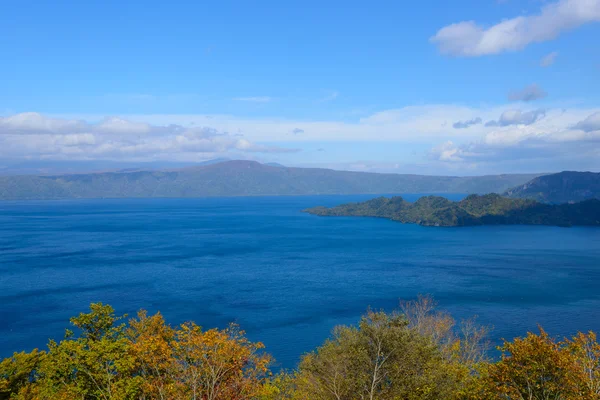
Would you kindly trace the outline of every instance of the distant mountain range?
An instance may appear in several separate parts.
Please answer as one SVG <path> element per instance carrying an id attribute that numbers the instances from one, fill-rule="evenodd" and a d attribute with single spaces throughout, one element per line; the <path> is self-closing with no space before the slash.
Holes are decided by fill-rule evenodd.
<path id="1" fill-rule="evenodd" d="M 524 184 L 541 174 L 522 174 L 469 177 L 434 176 L 356 172 L 313 168 L 292 168 L 279 165 L 266 165 L 251 161 L 223 161 L 200 166 L 168 170 L 137 170 L 122 172 L 110 172 L 61 175 L 34 175 L 0 176 L 0 200 L 95 198 L 195 197 L 222 196 L 296 195 L 341 194 L 422 193 L 501 193 L 513 187 Z"/>
<path id="2" fill-rule="evenodd" d="M 114 161 L 102 160 L 93 161 L 89 160 L 73 160 L 69 161 L 53 160 L 44 160 L 21 162 L 0 160 L 0 176 L 29 175 L 57 175 L 108 172 L 122 172 L 143 171 L 173 169 L 179 169 L 189 167 L 208 165 L 222 162 L 231 161 L 225 157 L 196 162 L 175 162 L 165 161 L 143 162 Z"/>
<path id="3" fill-rule="evenodd" d="M 500 225 L 515 224 L 568 226 L 577 225 L 600 226 L 600 200 L 594 199 L 572 204 L 551 205 L 525 199 L 511 199 L 495 194 L 480 195 L 471 195 L 458 202 L 454 202 L 442 197 L 434 196 L 422 197 L 414 203 L 407 202 L 401 197 L 394 197 L 390 198 L 380 197 L 364 202 L 346 204 L 331 208 L 321 207 L 310 208 L 304 211 L 319 216 L 349 216 L 385 218 L 404 223 L 409 223 L 427 226 L 448 226 Z"/>
<path id="4" fill-rule="evenodd" d="M 530 181 L 510 189 L 505 192 L 506 196 L 514 198 L 526 198 L 536 200 L 541 202 L 558 204 L 560 203 L 577 202 L 593 198 L 600 199 L 600 173 L 564 171 L 560 173 L 536 177 Z"/>

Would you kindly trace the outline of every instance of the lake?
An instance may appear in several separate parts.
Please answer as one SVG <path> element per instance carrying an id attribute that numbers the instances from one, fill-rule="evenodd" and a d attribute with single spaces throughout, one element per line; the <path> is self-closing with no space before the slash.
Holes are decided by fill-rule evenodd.
<path id="1" fill-rule="evenodd" d="M 17 351 L 43 347 L 49 338 L 61 339 L 70 317 L 86 310 L 90 302 L 111 303 L 118 313 L 134 314 L 139 308 L 161 312 L 172 325 L 191 319 L 204 327 L 224 327 L 230 322 L 238 322 L 252 340 L 261 340 L 283 368 L 295 366 L 301 354 L 318 346 L 336 324 L 353 324 L 368 307 L 393 310 L 401 299 L 412 299 L 420 293 L 430 294 L 458 319 L 478 315 L 481 323 L 493 325 L 492 339 L 499 344 L 501 339 L 522 335 L 540 324 L 554 336 L 570 335 L 579 330 L 600 330 L 600 229 L 527 226 L 502 226 L 439 228 L 407 225 L 381 219 L 340 217 L 323 218 L 301 213 L 302 209 L 318 205 L 330 206 L 351 201 L 363 201 L 374 196 L 257 197 L 253 198 L 85 200 L 34 202 L 0 202 L 0 358 Z M 409 200 L 416 200 L 418 195 L 404 195 Z"/>

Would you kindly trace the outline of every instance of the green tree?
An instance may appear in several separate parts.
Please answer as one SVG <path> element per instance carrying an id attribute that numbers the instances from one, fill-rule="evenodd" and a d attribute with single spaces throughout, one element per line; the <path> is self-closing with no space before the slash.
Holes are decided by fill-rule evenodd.
<path id="1" fill-rule="evenodd" d="M 442 355 L 433 342 L 425 336 L 416 334 L 408 325 L 408 321 L 403 315 L 369 311 L 361 320 L 358 327 L 341 326 L 334 330 L 333 337 L 315 351 L 304 356 L 300 364 L 296 378 L 297 397 L 322 400 L 377 399 L 444 399 L 453 397 L 454 384 L 452 377 L 445 369 Z"/>
<path id="2" fill-rule="evenodd" d="M 8 399 L 21 393 L 22 398 L 27 399 L 33 399 L 33 387 L 39 378 L 39 368 L 45 356 L 45 352 L 41 352 L 35 349 L 30 353 L 21 352 L 19 353 L 14 353 L 12 357 L 7 358 L 0 362 L 0 400 Z"/>
<path id="3" fill-rule="evenodd" d="M 66 330 L 65 339 L 59 342 L 50 341 L 48 354 L 41 366 L 40 371 L 41 377 L 39 390 L 41 399 L 77 398 L 81 399 L 116 400 L 135 399 L 140 392 L 141 378 L 134 375 L 136 360 L 129 347 L 130 342 L 125 335 L 125 323 L 116 324 L 124 317 L 116 317 L 113 308 L 98 302 L 90 305 L 90 312 L 71 318 L 71 324 L 80 331 L 78 336 L 71 330 Z"/>

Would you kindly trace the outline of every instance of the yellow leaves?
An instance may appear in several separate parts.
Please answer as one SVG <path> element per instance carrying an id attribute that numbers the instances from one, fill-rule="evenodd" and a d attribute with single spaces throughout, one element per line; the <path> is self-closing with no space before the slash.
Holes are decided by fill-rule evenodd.
<path id="1" fill-rule="evenodd" d="M 457 339 L 453 341 L 450 346 L 449 349 L 452 354 L 459 354 L 461 349 L 461 340 L 459 339 Z"/>
<path id="2" fill-rule="evenodd" d="M 598 393 L 591 390 L 593 383 L 588 380 L 586 386 L 586 370 L 585 365 L 591 365 L 582 354 L 586 344 L 592 348 L 598 345 L 595 340 L 595 336 L 577 335 L 573 341 L 557 341 L 551 338 L 541 327 L 539 334 L 530 333 L 524 338 L 517 338 L 512 342 L 506 342 L 500 349 L 503 353 L 500 361 L 489 366 L 487 379 L 488 383 L 488 392 L 511 398 L 519 396 L 534 399 L 559 398 L 567 400 L 574 399 L 598 399 Z"/>
<path id="3" fill-rule="evenodd" d="M 357 326 L 335 327 L 333 336 L 315 351 L 304 356 L 297 370 L 292 374 L 272 375 L 269 369 L 272 360 L 260 342 L 251 342 L 236 324 L 223 329 L 204 329 L 191 322 L 175 327 L 168 325 L 161 314 L 150 315 L 142 310 L 125 325 L 108 305 L 93 304 L 90 311 L 72 319 L 74 330 L 60 343 L 49 341 L 48 352 L 17 353 L 0 363 L 0 399 L 32 400 L 36 399 L 129 400 L 167 399 L 172 400 L 211 400 L 356 399 L 360 398 L 417 400 L 426 399 L 570 399 L 600 400 L 600 345 L 594 332 L 580 333 L 572 338 L 557 341 L 542 330 L 503 344 L 501 359 L 491 364 L 485 357 L 486 330 L 470 320 L 457 324 L 449 314 L 437 311 L 431 298 L 423 297 L 404 305 L 405 314 L 368 311 Z"/>
<path id="4" fill-rule="evenodd" d="M 27 388 L 29 392 L 30 381 L 36 379 L 39 367 L 47 354 L 34 349 L 31 353 L 19 352 L 21 353 L 14 353 L 12 357 L 7 358 L 0 362 L 0 399 L 10 396 L 10 394 L 19 392 L 23 388 Z"/>
<path id="5" fill-rule="evenodd" d="M 175 329 L 165 325 L 163 318 L 159 314 L 149 317 L 142 311 L 135 320 L 130 321 L 130 327 L 127 331 L 131 341 L 131 348 L 138 360 L 140 372 L 144 377 L 143 391 L 150 398 L 167 398 L 186 399 L 195 396 L 199 398 L 224 399 L 237 399 L 258 392 L 266 380 L 270 359 L 269 355 L 257 353 L 265 346 L 261 343 L 251 343 L 234 324 L 225 330 L 213 329 L 203 331 L 201 327 L 191 322 L 183 324 Z"/>
<path id="6" fill-rule="evenodd" d="M 600 400 L 600 343 L 597 342 L 597 338 L 595 333 L 590 331 L 586 334 L 580 332 L 570 340 L 565 339 L 565 346 L 575 357 L 577 363 L 583 374 L 583 381 L 590 393 Z"/>
<path id="7" fill-rule="evenodd" d="M 12 397 L 23 400 L 44 399 L 77 399 L 132 400 L 159 399 L 246 400 L 263 394 L 270 374 L 269 367 L 272 357 L 262 352 L 264 344 L 250 342 L 235 324 L 223 330 L 215 329 L 204 331 L 195 323 L 186 323 L 176 328 L 168 326 L 160 314 L 149 316 L 143 309 L 127 325 L 118 322 L 124 317 L 115 317 L 112 307 L 99 303 L 92 305 L 89 313 L 83 313 L 71 319 L 72 325 L 80 331 L 68 332 L 64 340 L 58 343 L 49 341 L 49 353 L 18 353 L 0 363 L 0 399 Z"/>

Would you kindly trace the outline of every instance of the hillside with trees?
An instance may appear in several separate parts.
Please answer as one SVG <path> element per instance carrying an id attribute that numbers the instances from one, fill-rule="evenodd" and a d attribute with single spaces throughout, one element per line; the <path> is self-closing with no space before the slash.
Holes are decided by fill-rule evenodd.
<path id="1" fill-rule="evenodd" d="M 330 208 L 322 207 L 309 208 L 303 211 L 318 216 L 352 216 L 385 218 L 404 223 L 409 223 L 427 226 L 447 226 L 504 225 L 522 224 L 526 225 L 585 226 L 600 226 L 600 200 L 594 199 L 572 204 L 551 205 L 525 199 L 511 199 L 495 194 L 471 195 L 460 201 L 454 202 L 440 196 L 425 196 L 412 203 L 405 200 L 399 196 L 389 198 L 381 197 L 363 202 L 345 204 Z"/>
<path id="2" fill-rule="evenodd" d="M 542 202 L 559 204 L 560 203 L 578 202 L 590 199 L 600 199 L 600 173 L 564 171 L 560 173 L 536 177 L 530 181 L 522 185 L 512 188 L 505 192 L 506 196 L 514 198 L 524 198 L 531 199 Z"/>
<path id="3" fill-rule="evenodd" d="M 431 193 L 500 193 L 510 188 L 524 183 L 539 175 L 527 174 L 462 177 L 371 173 L 312 168 L 293 168 L 261 164 L 257 162 L 236 160 L 180 169 L 90 173 L 63 175 L 42 175 L 0 176 L 0 200 L 40 200 L 94 198 L 177 198 L 227 196 L 306 195 L 333 194 Z"/>
<path id="4" fill-rule="evenodd" d="M 204 329 L 191 322 L 174 327 L 167 324 L 161 314 L 149 315 L 142 310 L 133 318 L 117 317 L 110 306 L 99 303 L 91 305 L 90 311 L 73 318 L 63 340 L 49 342 L 47 350 L 16 353 L 0 362 L 0 399 L 31 399 L 138 400 L 145 399 L 250 400 L 300 400 L 309 399 L 332 400 L 369 399 L 378 400 L 401 399 L 533 399 L 600 400 L 600 346 L 593 332 L 579 333 L 570 339 L 556 340 L 543 330 L 506 342 L 499 348 L 501 356 L 493 361 L 488 354 L 487 328 L 478 325 L 474 319 L 457 323 L 448 313 L 438 310 L 431 297 L 424 296 L 415 301 L 403 302 L 398 311 L 390 313 L 368 310 L 357 325 L 336 327 L 329 338 L 318 348 L 304 355 L 295 370 L 277 372 L 272 370 L 273 360 L 262 344 L 249 341 L 239 327 L 232 325 L 225 329 Z"/>

